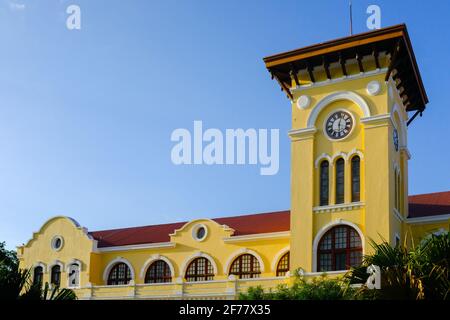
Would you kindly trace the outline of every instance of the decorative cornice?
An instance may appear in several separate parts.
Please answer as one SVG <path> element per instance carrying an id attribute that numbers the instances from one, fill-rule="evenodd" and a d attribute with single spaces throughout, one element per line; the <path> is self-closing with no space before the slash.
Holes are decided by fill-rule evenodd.
<path id="1" fill-rule="evenodd" d="M 281 232 L 264 233 L 258 234 L 244 235 L 238 236 L 234 236 L 229 238 L 225 238 L 222 240 L 226 243 L 237 242 L 242 242 L 255 240 L 266 239 L 285 239 L 290 237 L 290 231 L 283 231 Z"/>
<path id="2" fill-rule="evenodd" d="M 159 243 L 151 243 L 143 244 L 131 245 L 117 246 L 105 247 L 97 248 L 98 253 L 99 252 L 104 252 L 123 251 L 134 250 L 149 249 L 170 248 L 174 248 L 177 244 L 173 242 L 161 242 Z"/>
<path id="3" fill-rule="evenodd" d="M 300 140 L 307 139 L 313 137 L 317 130 L 315 127 L 306 127 L 308 128 L 297 129 L 293 129 L 288 132 L 288 134 L 292 141 L 293 140 Z"/>
<path id="4" fill-rule="evenodd" d="M 316 213 L 336 212 L 343 211 L 349 211 L 359 209 L 363 207 L 364 207 L 365 203 L 363 202 L 354 202 L 352 203 L 340 204 L 324 206 L 318 206 L 313 208 L 313 212 Z"/>
<path id="5" fill-rule="evenodd" d="M 382 69 L 377 69 L 365 72 L 362 72 L 345 76 L 339 78 L 329 79 L 323 81 L 315 82 L 310 84 L 300 85 L 290 90 L 293 94 L 294 93 L 298 91 L 308 89 L 325 86 L 352 80 L 361 79 L 377 75 L 386 73 L 387 69 L 388 68 L 380 68 Z"/>
<path id="6" fill-rule="evenodd" d="M 360 119 L 361 123 L 366 124 L 370 124 L 379 122 L 383 122 L 387 120 L 390 120 L 392 124 L 392 121 L 391 114 L 389 113 L 385 113 L 387 114 L 382 114 L 368 117 L 364 117 Z"/>
<path id="7" fill-rule="evenodd" d="M 429 223 L 442 222 L 450 220 L 450 214 L 446 214 L 444 215 L 436 215 L 424 217 L 407 218 L 406 221 L 409 224 L 425 224 Z"/>

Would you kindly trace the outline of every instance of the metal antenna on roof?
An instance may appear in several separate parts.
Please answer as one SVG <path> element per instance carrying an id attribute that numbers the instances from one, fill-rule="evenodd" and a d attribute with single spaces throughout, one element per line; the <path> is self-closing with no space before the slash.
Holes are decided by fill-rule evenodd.
<path id="1" fill-rule="evenodd" d="M 353 30 L 352 15 L 352 3 L 350 0 L 349 5 L 350 25 L 350 35 L 353 35 Z"/>

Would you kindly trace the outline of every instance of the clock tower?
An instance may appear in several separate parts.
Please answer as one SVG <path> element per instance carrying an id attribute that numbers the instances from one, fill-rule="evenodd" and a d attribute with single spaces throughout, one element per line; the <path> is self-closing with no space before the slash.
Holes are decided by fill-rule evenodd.
<path id="1" fill-rule="evenodd" d="M 273 78 L 277 81 L 292 104 L 292 128 L 289 132 L 291 143 L 291 216 L 290 271 L 300 268 L 307 272 L 338 272 L 360 263 L 363 254 L 371 252 L 370 239 L 378 242 L 385 240 L 394 245 L 404 240 L 407 234 L 405 220 L 408 215 L 408 161 L 410 157 L 407 141 L 407 127 L 418 114 L 422 114 L 428 101 L 405 25 L 399 25 L 330 41 L 267 57 L 263 60 Z"/>

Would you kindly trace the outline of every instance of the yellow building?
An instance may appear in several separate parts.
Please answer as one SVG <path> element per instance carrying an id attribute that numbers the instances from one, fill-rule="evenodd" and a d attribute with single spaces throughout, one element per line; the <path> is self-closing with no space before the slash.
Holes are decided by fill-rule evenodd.
<path id="1" fill-rule="evenodd" d="M 399 242 L 416 243 L 428 234 L 450 229 L 450 192 L 408 196 L 408 161 L 410 157 L 407 141 L 408 124 L 424 111 L 427 99 L 405 25 L 399 25 L 290 51 L 265 58 L 266 67 L 288 97 L 292 105 L 291 156 L 291 211 L 287 211 L 223 218 L 194 220 L 189 222 L 90 232 L 69 217 L 56 217 L 47 221 L 18 252 L 22 268 L 31 268 L 34 281 L 43 281 L 73 288 L 80 299 L 151 299 L 234 298 L 249 287 L 260 285 L 266 289 L 292 281 L 295 271 L 301 268 L 307 278 L 321 273 L 340 274 L 351 266 L 359 264 L 363 254 L 370 252 L 369 239 L 377 241 L 384 239 L 394 245 Z M 408 112 L 415 112 L 409 119 Z"/>

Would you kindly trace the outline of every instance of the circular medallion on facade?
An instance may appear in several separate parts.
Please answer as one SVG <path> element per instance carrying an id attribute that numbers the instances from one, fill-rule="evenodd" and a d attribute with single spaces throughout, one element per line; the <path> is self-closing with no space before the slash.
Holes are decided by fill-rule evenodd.
<path id="1" fill-rule="evenodd" d="M 367 84 L 367 88 L 366 89 L 369 95 L 373 96 L 379 94 L 381 91 L 381 84 L 377 81 L 372 81 Z"/>
<path id="2" fill-rule="evenodd" d="M 301 109 L 305 109 L 309 107 L 311 102 L 311 98 L 310 97 L 306 95 L 301 95 L 297 100 L 297 107 Z"/>

